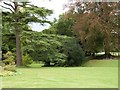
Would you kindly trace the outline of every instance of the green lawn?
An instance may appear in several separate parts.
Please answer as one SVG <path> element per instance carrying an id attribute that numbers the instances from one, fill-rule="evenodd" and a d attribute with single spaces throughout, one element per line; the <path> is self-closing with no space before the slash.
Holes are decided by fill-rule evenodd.
<path id="1" fill-rule="evenodd" d="M 89 65 L 90 64 L 86 64 L 87 67 L 65 67 L 67 68 L 61 67 L 54 67 L 56 68 L 50 67 L 40 67 L 37 65 L 36 64 L 32 65 L 32 68 L 18 68 L 17 71 L 22 74 L 20 74 L 15 76 L 11 76 L 3 77 L 3 88 L 117 88 L 118 86 L 118 67 L 112 67 L 113 65 L 111 64 L 116 64 L 111 62 L 113 61 L 111 61 L 110 65 L 112 65 L 112 66 L 104 67 L 100 67 L 100 65 L 99 63 L 99 67 L 89 67 Z M 103 64 L 106 65 L 108 65 L 107 64 Z M 106 63 L 106 61 L 104 62 Z M 113 62 L 115 62 L 114 60 Z M 93 64 L 95 64 L 94 62 Z M 116 62 L 117 64 L 117 61 Z"/>
<path id="2" fill-rule="evenodd" d="M 91 60 L 86 62 L 81 66 L 90 67 L 118 67 L 118 60 Z"/>

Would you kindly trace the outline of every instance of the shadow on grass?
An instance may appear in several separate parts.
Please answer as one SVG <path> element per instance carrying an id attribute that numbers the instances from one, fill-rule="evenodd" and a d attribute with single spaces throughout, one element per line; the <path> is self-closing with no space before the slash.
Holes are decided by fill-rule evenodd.
<path id="1" fill-rule="evenodd" d="M 20 66 L 16 68 L 42 68 L 43 64 L 30 64 L 32 65 L 24 66 Z"/>

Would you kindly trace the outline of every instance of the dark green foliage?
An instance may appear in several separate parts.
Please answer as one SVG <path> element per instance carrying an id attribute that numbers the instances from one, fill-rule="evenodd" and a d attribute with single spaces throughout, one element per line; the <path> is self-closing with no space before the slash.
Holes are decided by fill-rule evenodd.
<path id="1" fill-rule="evenodd" d="M 42 32 L 46 34 L 57 34 L 57 30 L 53 27 L 51 27 L 51 28 L 43 30 Z"/>
<path id="2" fill-rule="evenodd" d="M 29 54 L 35 62 L 36 61 L 42 61 L 46 67 L 47 66 L 76 66 L 80 65 L 82 60 L 83 60 L 84 56 L 84 55 L 80 46 L 77 40 L 73 37 L 63 36 L 52 34 L 45 34 L 36 32 L 32 32 L 26 33 L 25 31 L 22 35 L 22 36 L 21 40 L 23 44 L 22 46 L 23 48 L 22 47 L 23 52 Z"/>
<path id="3" fill-rule="evenodd" d="M 72 39 L 67 39 L 64 41 L 63 48 L 63 52 L 67 57 L 66 66 L 77 66 L 81 65 L 83 60 L 84 60 L 84 54 L 81 47 L 78 42 L 75 38 L 70 38 Z"/>
<path id="4" fill-rule="evenodd" d="M 73 31 L 73 26 L 75 22 L 76 21 L 72 18 L 67 18 L 63 17 L 66 15 L 61 15 L 59 18 L 59 20 L 54 19 L 54 20 L 51 27 L 48 29 L 46 29 L 42 32 L 48 34 L 52 34 L 63 35 L 70 36 L 70 37 L 75 35 L 75 33 Z"/>
<path id="5" fill-rule="evenodd" d="M 74 21 L 72 18 L 65 19 L 61 17 L 58 22 L 56 26 L 57 32 L 57 34 L 62 35 L 73 36 L 72 25 L 73 27 Z"/>
<path id="6" fill-rule="evenodd" d="M 15 35 L 12 33 L 6 32 L 5 34 L 3 31 L 2 42 L 2 52 L 4 55 L 7 51 L 11 51 L 13 54 L 15 51 Z"/>
<path id="7" fill-rule="evenodd" d="M 48 66 L 50 65 L 50 62 L 53 63 L 57 61 L 54 59 L 60 58 L 60 56 L 56 54 L 60 54 L 59 53 L 57 50 L 57 46 L 58 48 L 61 44 L 61 43 L 53 39 L 55 39 L 55 35 L 48 36 L 50 35 L 40 33 L 27 33 L 26 35 L 28 34 L 28 36 L 30 36 L 29 38 L 23 37 L 21 38 L 27 38 L 22 40 L 24 40 L 23 45 L 23 50 L 25 54 L 25 52 L 27 53 L 31 56 L 34 61 L 43 61 L 47 67 Z M 31 36 L 31 34 L 32 34 L 32 37 Z M 24 32 L 23 34 L 25 34 Z M 32 38 L 32 41 L 31 39 L 31 38 Z M 27 45 L 29 46 L 26 46 Z"/>

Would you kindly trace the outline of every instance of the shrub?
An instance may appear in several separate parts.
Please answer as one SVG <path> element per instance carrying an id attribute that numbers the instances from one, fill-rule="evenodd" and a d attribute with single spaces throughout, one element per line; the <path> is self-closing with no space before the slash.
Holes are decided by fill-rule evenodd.
<path id="1" fill-rule="evenodd" d="M 77 39 L 73 37 L 63 36 L 54 36 L 51 41 L 50 38 L 48 43 L 49 45 L 46 44 L 39 48 L 42 48 L 43 47 L 44 49 L 43 50 L 41 49 L 41 50 L 40 54 L 42 58 L 41 59 L 45 64 L 45 66 L 50 66 L 52 63 L 52 67 L 53 65 L 56 66 L 77 66 L 81 65 L 83 60 L 84 60 L 84 53 L 80 45 L 78 40 Z M 43 41 L 46 42 L 47 44 L 47 41 Z M 53 43 L 54 41 L 54 45 Z"/>
<path id="2" fill-rule="evenodd" d="M 65 66 L 65 64 L 66 60 L 64 59 L 57 59 L 57 62 L 55 62 L 54 66 Z"/>
<path id="3" fill-rule="evenodd" d="M 15 65 L 7 65 L 3 67 L 5 71 L 6 70 L 9 71 L 16 72 L 16 68 Z"/>
<path id="4" fill-rule="evenodd" d="M 60 53 L 56 54 L 55 62 L 53 63 L 55 63 L 54 66 L 65 66 L 65 64 L 67 57 L 64 53 Z"/>
<path id="5" fill-rule="evenodd" d="M 1 60 L 0 63 L 1 68 L 2 67 L 5 66 L 5 62 L 4 64 Z"/>
<path id="6" fill-rule="evenodd" d="M 70 38 L 72 39 L 66 39 L 63 43 L 63 49 L 62 47 L 63 51 L 62 49 L 63 53 L 67 56 L 67 59 L 65 65 L 68 66 L 77 66 L 81 65 L 83 60 L 84 60 L 85 56 L 84 58 L 84 53 L 80 45 L 76 39 L 74 38 Z"/>
<path id="7" fill-rule="evenodd" d="M 22 56 L 22 65 L 24 66 L 28 66 L 26 65 L 32 64 L 33 60 L 31 58 L 28 54 L 26 54 Z"/>
<path id="8" fill-rule="evenodd" d="M 15 60 L 13 59 L 16 57 L 14 57 L 12 52 L 9 51 L 5 54 L 4 55 L 5 60 L 3 60 L 3 63 L 6 65 L 14 65 L 15 64 Z"/>
<path id="9" fill-rule="evenodd" d="M 0 72 L 0 76 L 4 77 L 7 76 L 13 76 L 17 74 L 16 72 L 8 71 L 3 71 L 5 72 Z"/>

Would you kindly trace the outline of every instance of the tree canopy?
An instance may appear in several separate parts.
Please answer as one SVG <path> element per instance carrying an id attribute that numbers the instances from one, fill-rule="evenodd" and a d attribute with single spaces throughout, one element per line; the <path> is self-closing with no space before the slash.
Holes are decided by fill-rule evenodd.
<path id="1" fill-rule="evenodd" d="M 108 56 L 110 53 L 110 51 L 118 50 L 118 48 L 116 48 L 118 44 L 116 41 L 118 41 L 118 14 L 117 14 L 119 3 L 117 2 L 82 2 L 75 0 L 75 2 L 68 4 L 69 10 L 66 14 L 65 18 L 66 17 L 70 17 L 74 19 L 75 21 L 73 28 L 73 31 L 76 32 L 76 33 L 80 39 L 81 42 L 84 48 L 84 52 L 85 51 L 87 55 L 87 53 L 95 55 L 93 54 L 96 52 L 106 51 L 105 52 L 106 56 Z"/>

